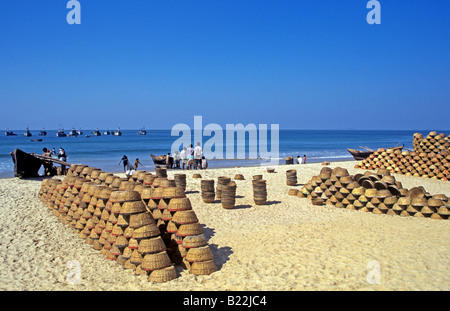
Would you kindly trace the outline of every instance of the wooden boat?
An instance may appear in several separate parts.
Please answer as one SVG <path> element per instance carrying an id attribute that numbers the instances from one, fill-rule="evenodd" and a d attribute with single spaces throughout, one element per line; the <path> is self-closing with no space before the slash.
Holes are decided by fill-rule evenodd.
<path id="1" fill-rule="evenodd" d="M 32 153 L 27 153 L 19 149 L 16 149 L 10 154 L 14 163 L 14 177 L 27 178 L 34 177 L 38 177 L 40 168 L 44 163 L 49 162 L 59 164 L 66 167 L 70 167 L 69 163 L 50 157 L 39 155 Z M 57 175 L 57 170 L 52 164 L 49 170 L 50 175 Z"/>
<path id="2" fill-rule="evenodd" d="M 8 130 L 5 131 L 5 136 L 17 136 L 17 134 L 12 131 Z"/>
<path id="3" fill-rule="evenodd" d="M 31 137 L 32 135 L 32 134 L 29 129 L 28 126 L 23 134 L 24 137 Z"/>
<path id="4" fill-rule="evenodd" d="M 161 165 L 165 166 L 166 164 L 166 155 L 156 156 L 152 154 L 150 154 L 155 165 Z M 173 162 L 173 158 L 171 156 L 169 162 Z"/>
<path id="5" fill-rule="evenodd" d="M 376 151 L 367 147 L 360 147 L 366 150 L 364 151 L 353 149 L 347 148 L 347 149 L 352 156 L 353 156 L 355 160 L 363 160 L 367 158 L 373 153 Z M 397 149 L 402 150 L 404 146 L 404 143 L 402 146 L 398 146 L 389 148 L 390 149 Z"/>
<path id="6" fill-rule="evenodd" d="M 137 133 L 137 135 L 146 135 L 147 134 L 147 130 L 146 132 L 145 128 L 140 129 Z"/>

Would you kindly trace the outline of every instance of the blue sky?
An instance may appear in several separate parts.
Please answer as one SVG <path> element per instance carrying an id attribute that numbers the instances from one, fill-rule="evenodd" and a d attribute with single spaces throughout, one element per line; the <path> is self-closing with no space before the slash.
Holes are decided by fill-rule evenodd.
<path id="1" fill-rule="evenodd" d="M 81 0 L 81 25 L 69 25 L 66 21 L 66 0 L 26 1 L 0 1 L 0 128 L 24 129 L 28 124 L 32 129 L 64 127 L 114 129 L 120 124 L 121 128 L 169 129 L 176 123 L 193 124 L 194 115 L 202 115 L 204 124 L 210 123 L 279 124 L 282 129 L 449 129 L 450 103 L 450 1 L 393 1 L 381 0 L 381 25 L 369 25 L 366 21 L 367 1 L 235 0 L 136 0 L 130 1 Z"/>

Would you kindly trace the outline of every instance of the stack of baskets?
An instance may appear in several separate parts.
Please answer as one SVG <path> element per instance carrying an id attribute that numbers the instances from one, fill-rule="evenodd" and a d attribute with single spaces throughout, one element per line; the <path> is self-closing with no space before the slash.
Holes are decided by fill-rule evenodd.
<path id="1" fill-rule="evenodd" d="M 254 201 L 256 205 L 265 205 L 267 202 L 267 193 L 266 180 L 258 179 L 254 180 L 252 180 L 253 191 L 253 195 Z"/>
<path id="2" fill-rule="evenodd" d="M 286 182 L 288 186 L 296 186 L 297 184 L 297 171 L 293 169 L 291 169 L 286 171 Z"/>
<path id="3" fill-rule="evenodd" d="M 156 176 L 162 178 L 167 178 L 167 169 L 164 167 L 156 166 L 155 168 Z"/>
<path id="4" fill-rule="evenodd" d="M 304 198 L 309 198 L 314 202 L 323 202 L 337 207 L 376 213 L 377 214 L 383 214 L 420 217 L 429 217 L 435 219 L 448 219 L 450 212 L 450 203 L 449 198 L 442 194 L 432 195 L 427 192 L 422 188 L 405 189 L 390 173 L 389 170 L 379 170 L 375 173 L 367 171 L 363 174 L 349 175 L 347 170 L 339 167 L 332 169 L 324 166 L 317 177 L 315 176 L 298 191 L 297 196 Z"/>
<path id="5" fill-rule="evenodd" d="M 175 174 L 174 176 L 174 180 L 177 187 L 181 188 L 184 192 L 186 189 L 186 174 Z"/>
<path id="6" fill-rule="evenodd" d="M 415 152 L 420 153 L 439 153 L 444 150 L 450 150 L 450 135 L 448 136 L 444 133 L 437 134 L 437 131 L 432 131 L 424 138 L 422 134 L 416 132 L 413 136 L 413 148 Z"/>
<path id="7" fill-rule="evenodd" d="M 235 182 L 234 181 L 230 181 L 230 182 L 226 184 L 221 187 L 221 193 L 220 197 L 223 209 L 231 209 L 235 207 L 236 191 L 237 186 Z"/>
<path id="8" fill-rule="evenodd" d="M 402 151 L 390 149 L 379 149 L 366 159 L 358 163 L 354 168 L 359 168 L 372 170 L 381 169 L 386 169 L 393 173 L 401 174 L 411 176 L 428 178 L 446 181 L 450 179 L 450 151 L 444 150 L 438 154 L 432 153 Z"/>
<path id="9" fill-rule="evenodd" d="M 215 200 L 215 194 L 214 185 L 215 181 L 213 179 L 209 180 L 205 179 L 203 180 L 201 180 L 201 195 L 204 203 L 213 203 Z"/>
<path id="10" fill-rule="evenodd" d="M 231 178 L 229 177 L 223 176 L 219 176 L 218 179 L 216 191 L 216 199 L 220 200 L 221 198 L 222 189 L 228 184 L 231 182 Z"/>
<path id="11" fill-rule="evenodd" d="M 81 165 L 71 166 L 64 180 L 53 178 L 43 180 L 38 196 L 60 220 L 73 229 L 76 234 L 109 259 L 114 260 L 128 269 L 133 269 L 136 274 L 147 274 L 150 281 L 165 282 L 177 278 L 173 262 L 177 254 L 192 274 L 209 274 L 217 270 L 212 253 L 203 234 L 203 229 L 191 207 L 189 199 L 185 196 L 184 189 L 176 185 L 175 181 L 164 177 L 164 170 L 160 170 L 159 177 L 146 172 L 141 172 L 129 179 L 113 176 L 100 170 Z M 170 249 L 173 241 L 176 245 L 176 249 Z M 197 249 L 188 256 L 190 249 Z"/>
<path id="12" fill-rule="evenodd" d="M 439 134 L 431 131 L 425 139 L 421 133 L 415 133 L 413 137 L 413 145 L 414 151 L 403 151 L 396 149 L 388 149 L 380 148 L 364 160 L 355 165 L 355 168 L 359 168 L 372 170 L 381 169 L 386 169 L 393 173 L 402 174 L 412 176 L 436 179 L 446 181 L 450 179 L 450 138 L 443 133 Z"/>

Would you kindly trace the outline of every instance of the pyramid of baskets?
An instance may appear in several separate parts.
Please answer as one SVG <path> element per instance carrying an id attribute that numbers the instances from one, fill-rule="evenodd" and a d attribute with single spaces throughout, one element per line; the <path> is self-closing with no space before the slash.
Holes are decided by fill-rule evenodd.
<path id="1" fill-rule="evenodd" d="M 384 149 L 380 148 L 369 156 L 369 157 L 355 165 L 355 168 L 368 169 L 368 170 L 385 169 L 389 170 L 392 173 L 435 179 L 446 181 L 450 180 L 450 151 L 446 149 L 442 150 L 438 153 L 430 152 L 431 153 L 411 151 L 405 151 L 390 149 Z"/>
<path id="2" fill-rule="evenodd" d="M 450 135 L 448 136 L 444 133 L 439 134 L 435 131 L 432 131 L 424 138 L 421 133 L 415 133 L 413 136 L 413 150 L 418 153 L 439 153 L 445 150 L 450 150 Z"/>
<path id="3" fill-rule="evenodd" d="M 435 219 L 448 219 L 450 214 L 450 201 L 448 197 L 442 194 L 431 195 L 422 187 L 416 187 L 409 189 L 404 188 L 400 182 L 395 180 L 395 177 L 390 175 L 389 170 L 383 169 L 378 170 L 376 173 L 368 171 L 362 174 L 350 175 L 346 169 L 338 167 L 332 169 L 329 167 L 323 167 L 318 175 L 314 177 L 309 181 L 298 191 L 289 190 L 289 195 L 297 195 L 298 197 L 311 199 L 314 205 L 333 205 L 337 207 L 379 214 L 383 214 L 420 217 L 429 217 Z"/>
<path id="4" fill-rule="evenodd" d="M 128 178 L 122 178 L 85 165 L 76 164 L 71 166 L 64 180 L 54 179 L 44 179 L 38 196 L 60 220 L 74 230 L 77 235 L 109 259 L 114 260 L 128 269 L 133 269 L 136 274 L 147 274 L 149 281 L 160 282 L 167 282 L 177 277 L 174 264 L 184 265 L 193 274 L 209 274 L 217 270 L 212 252 L 204 235 L 203 228 L 199 222 L 185 193 L 185 177 L 178 176 L 177 181 L 168 179 L 164 170 L 158 170 L 156 175 L 143 171 L 136 172 Z M 179 181 L 180 187 L 176 186 Z"/>

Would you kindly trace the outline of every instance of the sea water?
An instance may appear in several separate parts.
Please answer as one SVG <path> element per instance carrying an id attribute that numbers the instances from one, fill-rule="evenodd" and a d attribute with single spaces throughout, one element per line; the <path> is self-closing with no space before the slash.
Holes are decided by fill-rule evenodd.
<path id="1" fill-rule="evenodd" d="M 142 164 L 138 169 L 151 171 L 155 166 L 149 154 L 164 155 L 170 152 L 171 146 L 179 136 L 171 136 L 171 130 L 147 130 L 147 135 L 137 135 L 138 130 L 122 130 L 122 136 L 106 135 L 93 136 L 90 130 L 83 130 L 83 134 L 77 137 L 56 137 L 56 130 L 47 130 L 47 136 L 39 136 L 39 130 L 31 130 L 33 137 L 23 137 L 23 131 L 15 130 L 16 136 L 5 136 L 4 131 L 0 134 L 0 178 L 13 177 L 14 166 L 10 153 L 16 148 L 29 153 L 33 152 L 41 155 L 44 147 L 58 151 L 60 147 L 64 148 L 67 154 L 67 162 L 74 164 L 84 164 L 110 172 L 123 172 L 123 166 L 118 163 L 125 154 L 132 164 L 137 157 Z M 286 157 L 290 156 L 294 157 L 306 155 L 308 163 L 315 162 L 345 160 L 353 160 L 353 158 L 346 148 L 360 149 L 365 146 L 373 149 L 384 148 L 404 144 L 406 149 L 412 150 L 413 133 L 418 132 L 427 135 L 429 131 L 411 130 L 288 130 L 279 130 L 279 157 L 276 162 L 284 165 Z M 227 167 L 261 165 L 268 163 L 267 159 L 208 159 L 209 167 Z M 249 154 L 248 148 L 249 144 L 247 134 L 246 145 L 246 154 Z M 204 144 L 211 137 L 203 137 Z M 227 149 L 224 141 L 224 158 Z M 43 138 L 40 142 L 31 140 Z M 270 138 L 267 145 L 270 152 Z M 193 146 L 197 143 L 192 140 Z M 437 131 L 445 133 L 450 131 Z M 87 133 L 91 137 L 86 137 Z"/>

